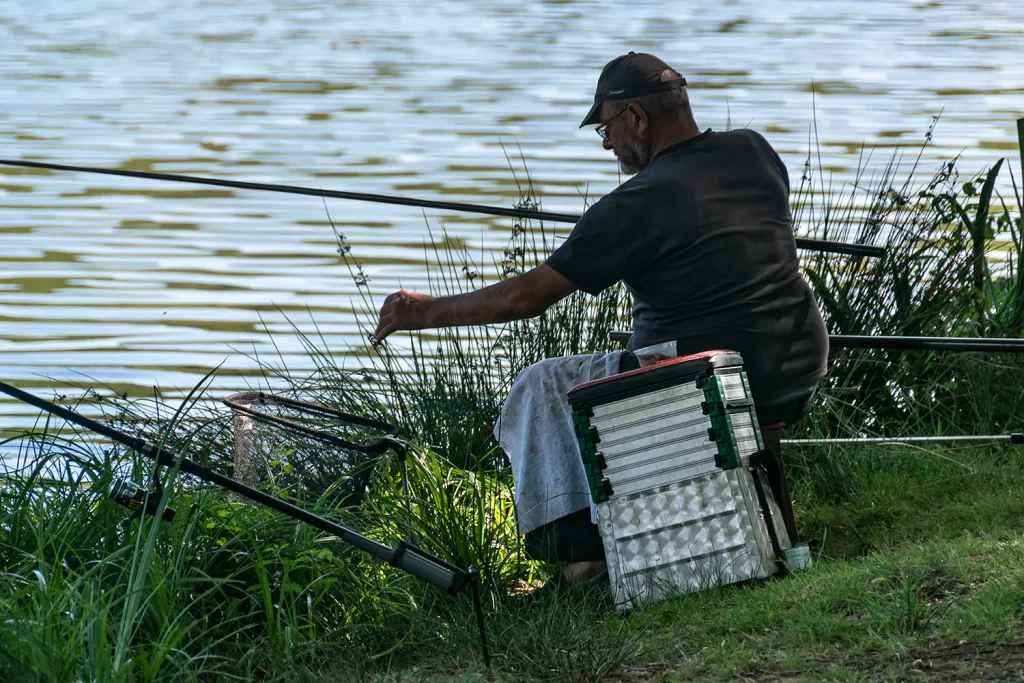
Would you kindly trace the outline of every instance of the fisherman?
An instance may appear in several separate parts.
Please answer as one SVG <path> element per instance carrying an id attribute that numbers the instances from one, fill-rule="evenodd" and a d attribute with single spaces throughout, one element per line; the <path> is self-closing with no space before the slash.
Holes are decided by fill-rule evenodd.
<path id="1" fill-rule="evenodd" d="M 605 149 L 613 151 L 623 173 L 633 176 L 587 210 L 564 243 L 539 267 L 474 292 L 437 298 L 403 289 L 385 298 L 374 337 L 380 341 L 395 331 L 499 323 L 534 317 L 578 289 L 593 295 L 622 281 L 632 295 L 634 332 L 626 351 L 548 359 L 527 368 L 515 380 L 494 433 L 511 460 L 515 480 L 518 523 L 530 558 L 566 563 L 555 582 L 599 581 L 606 573 L 596 516 L 572 426 L 566 395 L 573 386 L 638 367 L 630 351 L 674 340 L 678 356 L 721 348 L 741 353 L 767 446 L 779 454 L 779 429 L 804 417 L 811 408 L 819 380 L 825 373 L 829 339 L 814 297 L 800 273 L 788 199 L 790 183 L 785 165 L 762 135 L 748 129 L 720 132 L 698 128 L 690 107 L 685 78 L 655 56 L 632 52 L 609 61 L 598 79 L 594 103 L 580 127 L 596 124 Z M 797 536 L 784 470 L 769 476 L 792 540 Z"/>

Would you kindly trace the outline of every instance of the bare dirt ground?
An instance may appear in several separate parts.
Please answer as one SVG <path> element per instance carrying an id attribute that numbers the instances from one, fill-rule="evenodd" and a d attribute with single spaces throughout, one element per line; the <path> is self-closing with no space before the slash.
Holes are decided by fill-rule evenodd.
<path id="1" fill-rule="evenodd" d="M 838 658 L 832 657 L 810 658 L 808 668 L 800 670 L 754 669 L 728 678 L 751 683 L 791 683 L 826 680 L 881 682 L 913 682 L 932 681 L 940 683 L 954 682 L 1024 682 L 1024 638 L 1006 643 L 937 642 L 898 658 L 893 655 L 869 654 Z M 624 683 L 659 679 L 655 674 L 638 669 L 632 672 L 624 672 L 614 681 Z M 686 675 L 677 680 L 725 680 L 708 671 L 696 676 Z"/>
<path id="2" fill-rule="evenodd" d="M 890 676 L 895 676 L 896 680 L 922 681 L 1024 681 L 1024 639 L 1006 643 L 938 643 L 912 654 L 901 666 L 890 670 Z"/>
<path id="3" fill-rule="evenodd" d="M 884 658 L 878 655 L 861 656 L 841 661 L 822 660 L 819 667 L 806 671 L 762 672 L 745 680 L 763 682 L 771 681 L 786 682 L 841 679 L 846 681 L 850 678 L 873 682 L 893 681 L 978 682 L 1024 682 L 1024 639 L 1004 643 L 938 642 L 914 651 L 898 659 L 891 655 Z"/>

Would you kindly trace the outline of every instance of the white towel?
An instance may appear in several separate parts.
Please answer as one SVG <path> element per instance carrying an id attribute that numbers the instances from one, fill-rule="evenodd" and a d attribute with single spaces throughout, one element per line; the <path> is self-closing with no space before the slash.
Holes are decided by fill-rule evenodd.
<path id="1" fill-rule="evenodd" d="M 596 523 L 596 508 L 593 504 L 572 424 L 567 394 L 576 385 L 616 374 L 624 351 L 546 359 L 528 367 L 518 375 L 504 404 L 494 435 L 509 457 L 515 480 L 515 497 L 519 531 L 524 534 L 545 524 L 590 506 L 592 521 Z"/>

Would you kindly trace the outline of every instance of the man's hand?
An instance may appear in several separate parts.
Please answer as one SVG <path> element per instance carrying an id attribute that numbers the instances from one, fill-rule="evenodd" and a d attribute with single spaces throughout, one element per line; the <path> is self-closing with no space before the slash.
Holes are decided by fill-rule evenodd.
<path id="1" fill-rule="evenodd" d="M 423 329 L 429 326 L 428 319 L 428 311 L 435 298 L 431 296 L 405 290 L 401 290 L 388 296 L 385 300 L 379 314 L 379 320 L 376 330 L 372 336 L 371 341 L 378 343 L 394 332 L 398 331 Z"/>

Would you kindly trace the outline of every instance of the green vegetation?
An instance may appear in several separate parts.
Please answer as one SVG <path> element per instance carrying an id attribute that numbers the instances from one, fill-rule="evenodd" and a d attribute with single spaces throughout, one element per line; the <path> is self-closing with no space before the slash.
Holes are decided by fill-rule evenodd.
<path id="1" fill-rule="evenodd" d="M 668 680 L 760 678 L 905 679 L 923 673 L 952 680 L 996 677 L 1021 668 L 1018 628 L 1024 615 L 1024 547 L 1019 522 L 1024 512 L 1024 453 L 1011 448 L 801 447 L 786 452 L 799 521 L 815 552 L 812 569 L 758 585 L 722 587 L 621 613 L 609 609 L 601 594 L 575 591 L 531 601 L 521 596 L 553 569 L 525 561 L 515 528 L 511 481 L 490 431 L 505 392 L 518 370 L 541 357 L 608 348 L 606 332 L 628 325 L 628 300 L 620 289 L 592 299 L 577 294 L 541 318 L 504 327 L 415 335 L 411 357 L 378 347 L 365 370 L 343 370 L 314 337 L 305 340 L 319 370 L 309 377 L 288 377 L 293 394 L 398 423 L 413 440 L 409 477 L 412 505 L 407 513 L 395 460 L 381 460 L 361 507 L 338 509 L 331 478 L 301 479 L 302 448 L 275 451 L 263 487 L 389 544 L 412 532 L 422 547 L 463 567 L 479 566 L 494 672 L 483 669 L 469 594 L 450 597 L 301 524 L 180 476 L 164 482 L 179 516 L 170 525 L 152 517 L 121 527 L 124 511 L 104 495 L 116 475 L 146 481 L 147 463 L 136 454 L 47 430 L 13 438 L 23 449 L 23 467 L 0 478 L 0 681 L 408 680 Z M 895 161 L 880 179 L 845 196 L 831 195 L 808 166 L 794 201 L 799 229 L 814 236 L 869 240 L 891 248 L 884 261 L 816 255 L 805 264 L 833 333 L 1021 336 L 1024 310 L 1020 216 L 993 193 L 994 179 L 1008 164 L 962 180 L 951 163 L 918 188 L 912 171 L 898 184 Z M 800 431 L 807 435 L 995 433 L 1021 429 L 1021 360 L 1015 357 L 846 351 L 836 355 L 817 410 Z M 189 404 L 169 424 L 151 401 L 92 395 L 118 426 L 164 440 L 197 461 L 230 474 L 233 452 L 230 415 Z M 493 279 L 528 268 L 550 248 L 552 238 L 542 227 L 518 224 Z M 478 266 L 438 242 L 434 285 L 440 293 L 478 285 L 487 279 Z M 369 324 L 372 298 L 357 260 L 339 234 L 339 251 L 362 286 Z M 523 204 L 536 202 L 527 179 Z"/>

